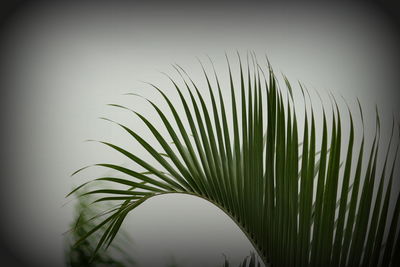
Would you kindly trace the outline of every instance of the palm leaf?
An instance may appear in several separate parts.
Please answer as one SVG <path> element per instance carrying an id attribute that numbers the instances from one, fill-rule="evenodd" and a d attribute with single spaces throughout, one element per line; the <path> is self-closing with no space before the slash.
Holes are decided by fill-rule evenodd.
<path id="1" fill-rule="evenodd" d="M 176 104 L 157 86 L 150 84 L 162 97 L 173 117 L 168 117 L 165 110 L 148 100 L 162 121 L 162 125 L 153 124 L 142 114 L 134 112 L 150 131 L 159 144 L 149 143 L 132 129 L 118 123 L 120 127 L 137 141 L 157 162 L 159 169 L 132 152 L 108 142 L 100 142 L 123 155 L 148 171 L 144 173 L 114 164 L 98 164 L 94 165 L 115 170 L 131 178 L 107 177 L 98 178 L 124 186 L 135 186 L 134 190 L 102 188 L 84 194 L 108 194 L 96 201 L 122 201 L 121 206 L 99 225 L 108 225 L 99 242 L 99 247 L 111 243 L 128 213 L 148 199 L 162 194 L 177 193 L 193 195 L 207 200 L 223 210 L 236 223 L 249 239 L 265 265 L 274 266 L 387 266 L 395 262 L 399 247 L 398 225 L 400 210 L 400 196 L 395 203 L 391 203 L 391 194 L 399 195 L 399 191 L 392 186 L 395 173 L 399 135 L 392 134 L 385 156 L 383 169 L 379 171 L 378 164 L 381 160 L 378 152 L 381 137 L 378 114 L 376 134 L 371 146 L 365 139 L 363 132 L 358 132 L 353 122 L 356 118 L 350 108 L 347 116 L 350 124 L 344 123 L 346 116 L 333 96 L 330 113 L 323 102 L 322 125 L 318 125 L 309 92 L 299 83 L 305 104 L 304 121 L 300 121 L 296 106 L 296 92 L 287 77 L 283 76 L 285 88 L 281 89 L 270 63 L 263 69 L 253 53 L 244 65 L 238 54 L 239 69 L 237 74 L 240 81 L 237 86 L 234 82 L 234 74 L 227 56 L 231 113 L 225 108 L 229 100 L 224 98 L 217 73 L 213 66 L 214 81 L 201 62 L 207 90 L 200 88 L 185 70 L 178 65 L 174 67 L 181 79 L 181 83 L 167 75 L 179 96 L 184 112 L 178 113 Z M 159 132 L 164 126 L 169 135 L 163 137 Z M 103 228 L 96 226 L 84 238 Z M 211 105 L 206 102 L 205 92 L 208 92 Z M 113 104 L 112 106 L 129 110 L 129 108 Z M 160 145 L 164 151 L 159 152 L 155 145 Z M 360 103 L 360 120 L 364 124 Z M 386 172 L 387 166 L 391 166 L 391 170 Z M 395 204 L 395 210 L 388 208 Z M 343 159 L 342 151 L 347 152 Z"/>

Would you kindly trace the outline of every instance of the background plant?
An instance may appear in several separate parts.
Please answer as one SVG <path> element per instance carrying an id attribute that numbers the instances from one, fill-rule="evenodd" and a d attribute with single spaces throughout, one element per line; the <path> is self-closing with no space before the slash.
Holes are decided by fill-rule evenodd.
<path id="1" fill-rule="evenodd" d="M 128 252 L 127 248 L 131 247 L 131 239 L 126 233 L 122 234 L 111 246 L 109 250 L 104 250 L 99 253 L 95 253 L 98 242 L 99 235 L 94 235 L 85 239 L 85 240 L 76 245 L 75 243 L 83 237 L 93 228 L 98 224 L 101 219 L 100 215 L 104 213 L 107 209 L 111 208 L 109 204 L 107 205 L 103 203 L 100 205 L 95 202 L 94 196 L 85 197 L 78 198 L 78 201 L 75 205 L 75 213 L 74 218 L 71 224 L 71 230 L 66 233 L 65 238 L 65 255 L 66 265 L 71 267 L 86 266 L 112 266 L 116 267 L 131 266 L 136 266 L 133 255 Z M 106 230 L 104 226 L 102 230 Z"/>
<path id="2" fill-rule="evenodd" d="M 380 129 L 378 113 L 376 132 L 372 144 L 365 141 L 364 132 L 355 131 L 352 110 L 344 113 L 333 96 L 330 106 L 323 102 L 322 123 L 316 126 L 315 114 L 311 102 L 306 102 L 308 91 L 300 85 L 305 104 L 304 121 L 299 119 L 291 84 L 284 76 L 285 92 L 279 88 L 277 79 L 269 63 L 263 68 L 253 58 L 243 67 L 239 57 L 239 84 L 235 84 L 229 63 L 231 117 L 227 115 L 227 100 L 223 96 L 218 77 L 214 69 L 215 86 L 210 80 L 210 75 L 203 68 L 211 105 L 206 104 L 204 93 L 181 67 L 174 66 L 182 79 L 182 85 L 170 78 L 179 96 L 185 114 L 179 113 L 170 99 L 160 88 L 151 84 L 162 96 L 173 117 L 168 117 L 164 111 L 149 100 L 169 134 L 168 138 L 160 134 L 156 126 L 143 115 L 124 106 L 113 104 L 111 106 L 130 110 L 143 121 L 164 151 L 157 151 L 155 144 L 151 144 L 133 130 L 119 123 L 114 122 L 141 144 L 161 167 L 157 167 L 125 149 L 108 142 L 99 142 L 126 156 L 147 171 L 142 172 L 115 164 L 103 163 L 94 165 L 121 172 L 121 177 L 100 177 L 95 181 L 107 181 L 128 187 L 119 189 L 103 188 L 85 193 L 85 195 L 106 194 L 96 201 L 121 201 L 106 218 L 79 240 L 78 244 L 97 231 L 105 227 L 96 249 L 111 244 L 127 214 L 149 198 L 163 194 L 178 193 L 193 195 L 210 201 L 231 217 L 247 236 L 266 265 L 283 266 L 398 266 L 400 239 L 397 233 L 400 208 L 400 197 L 398 188 L 392 188 L 396 164 L 399 136 L 394 123 L 390 140 L 384 156 L 380 158 Z M 348 132 L 343 130 L 342 121 L 346 113 L 349 118 Z M 356 137 L 361 145 L 355 147 Z M 363 122 L 361 107 L 359 119 Z M 382 160 L 383 168 L 377 168 Z M 396 202 L 391 203 L 393 194 Z"/>

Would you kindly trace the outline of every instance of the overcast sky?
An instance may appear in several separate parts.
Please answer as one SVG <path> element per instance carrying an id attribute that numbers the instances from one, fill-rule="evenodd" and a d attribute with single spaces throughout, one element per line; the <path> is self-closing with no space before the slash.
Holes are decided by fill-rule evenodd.
<path id="1" fill-rule="evenodd" d="M 390 126 L 393 112 L 399 118 L 398 98 L 399 44 L 398 33 L 389 19 L 373 6 L 357 4 L 247 5 L 233 4 L 229 6 L 220 5 L 178 4 L 166 7 L 155 3 L 146 5 L 126 4 L 116 1 L 101 4 L 88 1 L 83 4 L 67 1 L 60 3 L 44 2 L 22 6 L 4 24 L 1 41 L 1 76 L 4 92 L 2 101 L 3 161 L 5 165 L 1 186 L 2 222 L 0 230 L 5 258 L 17 257 L 21 262 L 41 266 L 44 261 L 50 266 L 63 266 L 63 232 L 67 230 L 72 217 L 72 203 L 66 204 L 65 195 L 75 186 L 100 174 L 102 170 L 91 170 L 73 178 L 69 177 L 73 171 L 88 164 L 109 161 L 126 164 L 126 159 L 97 144 L 82 142 L 87 139 L 102 139 L 136 149 L 134 142 L 118 128 L 96 118 L 104 116 L 126 123 L 145 135 L 146 131 L 135 118 L 123 111 L 107 107 L 107 103 L 125 104 L 155 119 L 155 114 L 143 100 L 121 95 L 128 92 L 137 92 L 161 104 L 162 100 L 142 80 L 153 82 L 175 97 L 170 83 L 160 72 L 164 71 L 175 75 L 171 64 L 178 63 L 201 83 L 202 75 L 196 56 L 207 63 L 207 55 L 211 57 L 222 78 L 226 77 L 225 51 L 235 63 L 237 50 L 245 57 L 247 51 L 254 51 L 263 64 L 266 54 L 276 70 L 285 73 L 294 84 L 299 80 L 312 89 L 324 93 L 329 90 L 338 96 L 343 95 L 352 106 L 358 96 L 364 107 L 368 125 L 373 129 L 375 104 L 379 107 L 384 130 Z M 202 266 L 223 262 L 223 252 L 236 263 L 252 250 L 250 243 L 229 218 L 216 208 L 202 200 L 191 197 L 170 195 L 152 199 L 135 210 L 127 219 L 125 226 L 133 239 L 132 253 L 143 266 L 155 266 L 174 257 L 178 263 Z M 137 149 L 139 155 L 149 158 L 142 150 Z"/>

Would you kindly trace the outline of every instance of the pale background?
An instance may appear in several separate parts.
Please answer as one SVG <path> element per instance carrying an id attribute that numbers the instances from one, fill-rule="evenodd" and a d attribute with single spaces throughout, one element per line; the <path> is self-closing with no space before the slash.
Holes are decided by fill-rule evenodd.
<path id="1" fill-rule="evenodd" d="M 66 1 L 62 4 L 43 3 L 29 6 L 18 13 L 9 21 L 8 30 L 4 33 L 1 53 L 2 78 L 5 82 L 3 136 L 4 168 L 1 187 L 2 219 L 1 235 L 7 247 L 4 257 L 17 256 L 21 261 L 40 266 L 63 266 L 63 233 L 68 229 L 72 216 L 73 203 L 63 197 L 75 186 L 100 174 L 102 170 L 90 170 L 75 177 L 68 177 L 72 172 L 85 165 L 100 162 L 127 163 L 123 157 L 98 144 L 82 142 L 87 139 L 107 140 L 134 150 L 136 145 L 121 129 L 96 118 L 104 116 L 123 122 L 146 135 L 145 127 L 128 113 L 106 106 L 107 102 L 125 104 L 157 120 L 148 104 L 137 98 L 121 95 L 128 92 L 140 93 L 161 104 L 160 97 L 139 80 L 154 82 L 176 98 L 172 87 L 160 70 L 176 76 L 170 64 L 178 63 L 190 72 L 196 81 L 204 82 L 196 57 L 207 63 L 207 54 L 212 58 L 222 78 L 226 76 L 225 51 L 236 67 L 236 50 L 245 57 L 247 51 L 255 51 L 263 65 L 266 53 L 277 72 L 283 71 L 294 84 L 299 79 L 311 89 L 319 90 L 323 95 L 328 89 L 338 96 L 342 95 L 354 106 L 356 95 L 363 104 L 369 129 L 373 129 L 375 104 L 379 105 L 383 129 L 390 128 L 393 113 L 398 114 L 398 50 L 399 44 L 398 35 L 390 21 L 373 6 L 357 4 L 335 5 L 323 4 L 282 5 L 234 4 L 228 6 L 220 5 L 178 4 L 167 7 L 154 3 L 146 5 L 113 3 L 96 3 L 77 4 Z M 162 266 L 173 258 L 183 266 L 212 266 L 223 262 L 222 252 L 235 264 L 252 250 L 250 243 L 233 222 L 218 209 L 202 200 L 186 196 L 170 195 L 152 199 L 140 206 L 128 217 L 124 226 L 135 241 L 130 251 L 142 266 Z M 139 156 L 149 157 L 139 148 Z"/>

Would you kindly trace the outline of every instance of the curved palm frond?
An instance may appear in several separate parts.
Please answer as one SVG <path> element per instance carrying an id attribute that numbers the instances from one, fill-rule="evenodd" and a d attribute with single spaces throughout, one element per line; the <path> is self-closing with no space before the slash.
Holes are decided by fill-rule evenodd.
<path id="1" fill-rule="evenodd" d="M 133 111 L 147 127 L 163 149 L 161 153 L 132 129 L 119 123 L 115 123 L 136 140 L 155 160 L 160 167 L 156 167 L 128 150 L 107 142 L 101 143 L 124 155 L 144 169 L 145 173 L 113 164 L 96 164 L 102 167 L 115 170 L 132 179 L 117 177 L 104 177 L 100 179 L 136 189 L 103 189 L 92 191 L 85 194 L 109 194 L 97 201 L 122 200 L 121 204 L 105 219 L 84 236 L 81 241 L 106 225 L 98 247 L 110 245 L 128 213 L 148 199 L 163 194 L 178 193 L 189 194 L 206 199 L 217 206 L 230 216 L 251 241 L 266 266 L 381 266 L 398 266 L 400 237 L 397 233 L 400 208 L 400 195 L 398 189 L 392 188 L 394 177 L 399 140 L 393 129 L 382 170 L 378 166 L 381 159 L 378 155 L 380 137 L 379 117 L 375 136 L 371 147 L 364 140 L 364 134 L 355 130 L 352 112 L 348 111 L 349 125 L 342 125 L 343 113 L 333 96 L 331 113 L 323 108 L 322 125 L 317 125 L 315 112 L 311 104 L 306 102 L 308 91 L 300 84 L 305 103 L 304 121 L 299 120 L 295 107 L 294 92 L 288 79 L 284 77 L 286 92 L 282 92 L 272 68 L 267 61 L 266 75 L 253 56 L 253 62 L 244 67 L 239 56 L 238 86 L 235 82 L 228 60 L 230 104 L 224 99 L 218 76 L 214 70 L 215 86 L 211 85 L 211 76 L 203 69 L 208 88 L 209 105 L 202 91 L 182 68 L 174 66 L 182 79 L 183 86 L 169 77 L 179 97 L 184 113 L 179 113 L 169 97 L 158 87 L 151 84 L 160 94 L 173 117 L 169 117 L 152 100 L 147 100 L 156 111 L 169 135 L 168 139 L 159 133 L 159 126 L 152 123 L 143 114 Z M 392 195 L 396 194 L 395 210 L 390 210 Z M 130 110 L 129 108 L 114 104 L 112 106 Z M 231 113 L 226 109 L 231 106 Z"/>

